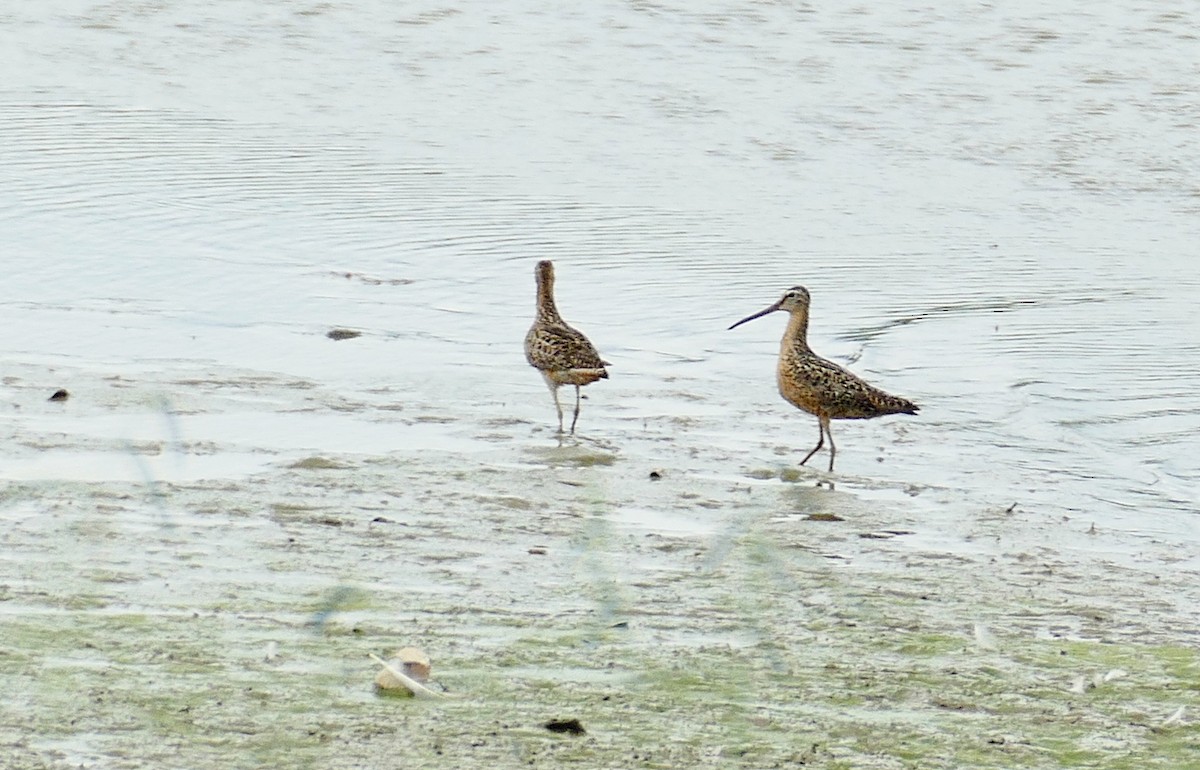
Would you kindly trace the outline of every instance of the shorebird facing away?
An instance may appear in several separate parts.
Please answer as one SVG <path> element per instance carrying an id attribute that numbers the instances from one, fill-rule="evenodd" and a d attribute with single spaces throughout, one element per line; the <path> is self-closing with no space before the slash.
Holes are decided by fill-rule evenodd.
<path id="1" fill-rule="evenodd" d="M 605 367 L 610 363 L 602 360 L 592 343 L 580 332 L 568 325 L 559 314 L 554 299 L 554 269 L 551 261 L 544 260 L 536 263 L 535 274 L 537 286 L 536 318 L 525 339 L 525 352 L 528 363 L 541 372 L 553 396 L 559 423 L 558 433 L 563 433 L 563 412 L 556 392 L 561 385 L 575 385 L 576 403 L 570 433 L 574 434 L 580 410 L 580 387 L 609 377 Z"/>
<path id="2" fill-rule="evenodd" d="M 877 389 L 846 369 L 815 354 L 807 343 L 810 297 L 809 292 L 800 285 L 787 290 L 778 302 L 733 324 L 730 329 L 773 312 L 783 310 L 791 315 L 782 339 L 777 371 L 777 382 L 780 393 L 786 401 L 818 418 L 820 431 L 819 443 L 800 461 L 803 466 L 823 445 L 827 436 L 830 444 L 829 471 L 833 471 L 836 449 L 830 429 L 831 419 L 864 419 L 893 414 L 916 414 L 919 407 L 912 402 Z"/>

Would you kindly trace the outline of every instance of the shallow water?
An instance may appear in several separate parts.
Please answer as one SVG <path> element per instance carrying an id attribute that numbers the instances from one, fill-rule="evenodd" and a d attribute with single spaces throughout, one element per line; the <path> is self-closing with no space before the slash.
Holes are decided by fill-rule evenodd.
<path id="1" fill-rule="evenodd" d="M 589 435 L 612 436 L 642 423 L 703 422 L 702 437 L 763 461 L 762 443 L 807 448 L 816 426 L 776 398 L 771 369 L 782 318 L 726 332 L 725 326 L 802 281 L 814 291 L 813 347 L 924 407 L 920 418 L 838 425 L 842 472 L 969 489 L 973 495 L 1099 517 L 1193 511 L 1200 415 L 1199 322 L 1191 304 L 1200 276 L 1192 255 L 1200 196 L 1187 172 L 1198 110 L 1188 94 L 1191 15 L 1161 3 L 1120 14 L 1028 3 L 947 13 L 735 4 L 701 15 L 683 7 L 606 5 L 552 14 L 533 4 L 491 9 L 268 7 L 214 2 L 195 20 L 179 10 L 90 9 L 62 3 L 10 11 L 22 39 L 4 47 L 25 72 L 0 95 L 0 178 L 9 199 L 1 212 L 11 264 L 3 313 L 8 361 L 125 371 L 240 367 L 301 378 L 346 392 L 389 387 L 400 401 L 436 402 L 445 412 L 545 421 L 548 399 L 522 361 L 519 342 L 530 315 L 532 261 L 549 257 L 560 262 L 560 305 L 614 363 L 614 379 L 592 388 L 583 424 Z M 320 334 L 338 324 L 366 331 L 366 338 L 333 345 Z M 207 440 L 207 426 L 185 419 L 181 429 Z M 335 443 L 338 428 L 313 426 Z"/>
<path id="2" fill-rule="evenodd" d="M 0 63 L 19 75 L 0 84 L 0 223 L 6 242 L 0 480 L 151 482 L 241 479 L 306 458 L 445 452 L 488 468 L 656 468 L 708 484 L 772 489 L 767 514 L 784 517 L 821 503 L 810 488 L 747 479 L 793 465 L 816 440 L 816 422 L 779 400 L 772 375 L 782 316 L 724 330 L 799 282 L 814 293 L 811 341 L 817 351 L 923 406 L 920 416 L 836 424 L 839 492 L 898 510 L 899 549 L 972 553 L 963 518 L 1016 508 L 1051 549 L 1150 570 L 1147 554 L 1173 553 L 1168 580 L 1194 572 L 1200 468 L 1200 346 L 1197 167 L 1196 12 L 1164 2 L 1107 6 L 1021 2 L 948 9 L 727 2 L 700 13 L 687 3 L 604 3 L 554 10 L 537 3 L 311 5 L 218 1 L 174 7 L 56 1 L 7 8 L 0 31 Z M 556 446 L 550 397 L 520 352 L 533 304 L 532 264 L 556 260 L 560 309 L 613 362 L 611 379 L 586 388 L 579 445 Z M 642 535 L 744 531 L 744 525 L 647 504 L 610 511 L 612 525 Z M 336 326 L 364 332 L 336 343 L 323 335 Z M 1088 536 L 1089 527 L 1134 536 L 1122 541 Z M 66 404 L 44 401 L 59 386 L 73 393 Z"/>

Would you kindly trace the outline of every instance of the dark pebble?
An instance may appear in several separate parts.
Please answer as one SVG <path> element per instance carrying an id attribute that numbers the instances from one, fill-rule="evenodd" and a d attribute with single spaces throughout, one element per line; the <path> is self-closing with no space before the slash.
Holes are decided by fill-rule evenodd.
<path id="1" fill-rule="evenodd" d="M 578 719 L 571 719 L 567 720 L 552 720 L 545 723 L 544 727 L 551 732 L 564 733 L 568 733 L 574 735 L 581 735 L 586 734 L 586 731 Z"/>

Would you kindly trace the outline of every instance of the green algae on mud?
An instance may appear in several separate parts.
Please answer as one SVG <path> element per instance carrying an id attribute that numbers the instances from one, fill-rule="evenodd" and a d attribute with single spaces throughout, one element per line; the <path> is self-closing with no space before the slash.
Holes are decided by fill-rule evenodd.
<path id="1" fill-rule="evenodd" d="M 162 485 L 151 503 L 138 485 L 24 485 L 5 499 L 12 525 L 0 669 L 11 697 L 0 709 L 0 740 L 28 767 L 184 765 L 194 768 L 267 765 L 328 768 L 374 766 L 400 755 L 408 766 L 757 767 L 800 763 L 831 768 L 1182 767 L 1200 747 L 1196 727 L 1171 715 L 1200 708 L 1196 652 L 1162 626 L 1091 641 L 1050 631 L 1073 617 L 1107 617 L 1102 626 L 1121 627 L 1147 619 L 1094 595 L 1065 600 L 1051 573 L 1029 583 L 1022 559 L 988 557 L 986 570 L 914 552 L 901 543 L 848 537 L 844 527 L 873 532 L 894 525 L 896 513 L 848 494 L 765 480 L 751 487 L 677 470 L 651 485 L 633 463 L 490 463 L 486 472 L 466 472 L 452 456 L 404 455 L 367 463 L 328 455 L 328 463 L 282 466 L 244 480 Z M 442 701 L 400 701 L 373 695 L 374 666 L 365 656 L 411 642 L 432 655 L 434 679 L 453 696 Z M 706 527 L 668 531 L 618 514 L 623 510 L 686 512 Z M 552 735 L 541 726 L 550 719 L 574 719 L 586 726 L 586 736 Z M 832 510 L 849 523 L 806 523 L 803 517 Z"/>
<path id="2" fill-rule="evenodd" d="M 293 462 L 289 467 L 296 469 L 307 470 L 321 470 L 344 469 L 350 468 L 351 466 L 329 458 L 318 456 L 312 456 Z"/>

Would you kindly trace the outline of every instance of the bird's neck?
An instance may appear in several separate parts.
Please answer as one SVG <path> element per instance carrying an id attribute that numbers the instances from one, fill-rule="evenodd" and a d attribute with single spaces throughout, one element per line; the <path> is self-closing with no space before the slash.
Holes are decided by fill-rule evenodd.
<path id="1" fill-rule="evenodd" d="M 554 285 L 553 280 L 544 278 L 538 282 L 537 301 L 537 320 L 546 322 L 563 323 L 556 306 L 554 296 Z"/>
<path id="2" fill-rule="evenodd" d="M 782 338 L 782 347 L 786 350 L 792 350 L 805 353 L 811 352 L 807 342 L 807 333 L 809 317 L 807 309 L 800 308 L 790 312 L 788 325 Z"/>

